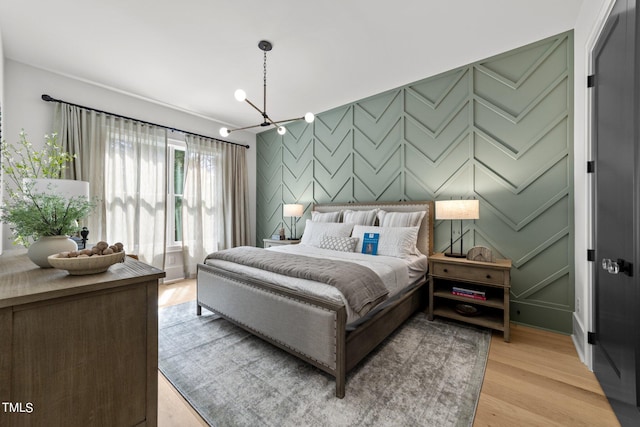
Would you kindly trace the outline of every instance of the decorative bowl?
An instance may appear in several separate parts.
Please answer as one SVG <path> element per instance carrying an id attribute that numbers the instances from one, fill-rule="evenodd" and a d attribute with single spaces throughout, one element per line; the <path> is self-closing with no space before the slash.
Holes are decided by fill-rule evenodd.
<path id="1" fill-rule="evenodd" d="M 472 305 L 466 304 L 456 304 L 455 307 L 455 311 L 460 314 L 464 316 L 475 316 L 479 314 L 480 314 L 480 310 L 476 307 Z"/>
<path id="2" fill-rule="evenodd" d="M 87 257 L 62 258 L 57 254 L 51 255 L 47 258 L 52 267 L 60 269 L 67 270 L 70 275 L 80 275 L 95 274 L 104 272 L 112 265 L 118 262 L 123 262 L 126 253 L 123 251 L 107 255 L 95 255 Z"/>

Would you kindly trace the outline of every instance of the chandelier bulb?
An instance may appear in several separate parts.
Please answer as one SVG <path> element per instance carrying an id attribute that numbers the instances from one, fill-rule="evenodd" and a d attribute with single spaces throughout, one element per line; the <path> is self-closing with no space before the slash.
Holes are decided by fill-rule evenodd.
<path id="1" fill-rule="evenodd" d="M 308 123 L 312 123 L 314 121 L 315 117 L 313 113 L 309 112 L 307 112 L 304 117 L 305 121 Z"/>
<path id="2" fill-rule="evenodd" d="M 283 135 L 286 133 L 286 128 L 283 126 L 279 126 L 277 130 L 278 134 Z"/>
<path id="3" fill-rule="evenodd" d="M 246 93 L 245 91 L 241 89 L 237 89 L 234 94 L 235 98 L 237 101 L 242 102 L 246 100 Z"/>
<path id="4" fill-rule="evenodd" d="M 222 137 L 227 137 L 230 133 L 227 127 L 222 127 L 219 132 Z"/>

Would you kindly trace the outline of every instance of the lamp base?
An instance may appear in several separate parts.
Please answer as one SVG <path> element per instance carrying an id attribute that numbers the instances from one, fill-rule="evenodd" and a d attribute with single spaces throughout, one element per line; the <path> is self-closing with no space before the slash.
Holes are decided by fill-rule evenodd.
<path id="1" fill-rule="evenodd" d="M 447 252 L 443 254 L 448 257 L 461 258 L 466 258 L 466 254 L 460 253 L 455 253 Z"/>

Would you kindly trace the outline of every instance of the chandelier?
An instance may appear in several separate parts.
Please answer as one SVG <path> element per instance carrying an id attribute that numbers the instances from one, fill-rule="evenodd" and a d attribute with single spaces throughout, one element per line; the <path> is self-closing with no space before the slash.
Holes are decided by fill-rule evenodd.
<path id="1" fill-rule="evenodd" d="M 263 122 L 259 124 L 235 129 L 229 129 L 224 127 L 219 130 L 221 136 L 225 137 L 234 131 L 244 130 L 260 126 L 265 127 L 272 125 L 276 127 L 279 134 L 283 136 L 286 132 L 286 128 L 281 124 L 304 119 L 308 123 L 313 123 L 315 116 L 310 112 L 306 113 L 303 117 L 300 117 L 284 120 L 273 121 L 268 115 L 266 109 L 267 66 L 266 64 L 267 58 L 267 52 L 272 49 L 272 43 L 263 40 L 258 43 L 258 47 L 264 52 L 263 73 L 264 73 L 263 86 L 263 109 L 261 110 L 253 103 L 247 99 L 245 90 L 240 89 L 236 90 L 234 94 L 237 101 L 241 102 L 245 101 L 252 107 L 259 112 L 263 118 Z"/>

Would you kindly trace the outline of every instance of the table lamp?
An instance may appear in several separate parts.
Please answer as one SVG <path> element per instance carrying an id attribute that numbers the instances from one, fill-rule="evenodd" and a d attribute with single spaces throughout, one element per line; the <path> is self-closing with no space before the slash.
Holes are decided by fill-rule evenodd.
<path id="1" fill-rule="evenodd" d="M 300 204 L 283 204 L 283 217 L 290 217 L 291 225 L 291 235 L 290 240 L 294 240 L 297 239 L 297 233 L 296 228 L 297 218 L 302 217 L 304 207 Z"/>
<path id="2" fill-rule="evenodd" d="M 443 254 L 446 256 L 462 258 L 467 256 L 463 251 L 463 231 L 462 220 L 469 219 L 479 219 L 479 200 L 475 200 L 451 200 L 435 201 L 435 219 L 444 220 L 451 220 L 450 251 L 451 252 Z M 460 253 L 453 253 L 453 220 L 460 220 Z"/>

